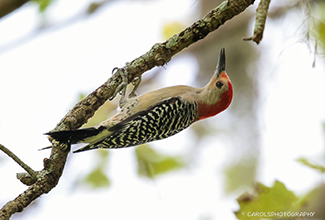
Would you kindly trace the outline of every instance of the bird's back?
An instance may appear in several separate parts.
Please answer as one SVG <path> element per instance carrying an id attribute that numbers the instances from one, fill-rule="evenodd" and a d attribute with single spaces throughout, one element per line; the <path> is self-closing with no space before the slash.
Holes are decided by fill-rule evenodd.
<path id="1" fill-rule="evenodd" d="M 144 111 L 141 111 L 131 116 L 107 130 L 111 133 L 106 138 L 94 143 L 89 144 L 83 147 L 74 152 L 78 152 L 98 148 L 118 148 L 134 146 L 149 142 L 166 138 L 175 134 L 186 128 L 196 121 L 197 109 L 197 103 L 186 103 L 178 97 L 172 97 L 172 98 L 164 100 Z"/>

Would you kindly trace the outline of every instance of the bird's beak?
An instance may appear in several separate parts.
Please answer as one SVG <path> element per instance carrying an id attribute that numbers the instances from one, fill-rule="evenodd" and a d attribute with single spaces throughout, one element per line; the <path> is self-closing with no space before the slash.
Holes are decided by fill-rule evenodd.
<path id="1" fill-rule="evenodd" d="M 216 72 L 217 74 L 217 78 L 219 78 L 219 77 L 223 71 L 225 71 L 226 58 L 225 55 L 225 48 L 222 48 L 220 52 L 219 59 L 217 66 Z"/>

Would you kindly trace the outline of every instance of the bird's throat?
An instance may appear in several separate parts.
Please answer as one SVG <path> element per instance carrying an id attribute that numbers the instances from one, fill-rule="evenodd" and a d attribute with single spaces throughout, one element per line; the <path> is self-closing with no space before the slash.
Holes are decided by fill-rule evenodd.
<path id="1" fill-rule="evenodd" d="M 220 96 L 219 100 L 214 104 L 208 104 L 201 102 L 198 103 L 198 120 L 204 119 L 210 117 L 211 117 L 227 109 L 230 104 L 232 100 L 233 94 L 232 88 L 232 84 L 230 83 L 228 83 L 228 90 L 222 94 Z"/>

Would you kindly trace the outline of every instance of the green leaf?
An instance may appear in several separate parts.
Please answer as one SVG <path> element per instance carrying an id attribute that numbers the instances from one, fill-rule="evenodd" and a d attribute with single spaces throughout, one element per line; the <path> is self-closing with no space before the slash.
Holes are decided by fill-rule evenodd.
<path id="1" fill-rule="evenodd" d="M 105 172 L 105 171 L 109 156 L 109 151 L 105 150 L 98 150 L 98 157 L 99 157 L 96 161 L 96 165 L 94 169 L 89 173 L 82 177 L 77 180 L 77 185 L 81 185 L 79 184 L 85 185 L 89 187 L 98 189 L 99 188 L 105 188 L 110 186 L 110 181 Z"/>
<path id="2" fill-rule="evenodd" d="M 314 188 L 309 191 L 306 195 L 302 196 L 302 197 L 299 202 L 300 208 L 299 212 L 300 211 L 304 212 L 309 214 L 310 219 L 325 219 L 325 215 L 324 208 L 325 198 L 324 183 L 322 182 Z"/>
<path id="3" fill-rule="evenodd" d="M 317 170 L 322 173 L 325 173 L 325 167 L 323 166 L 319 166 L 321 165 L 314 164 L 310 162 L 305 158 L 299 158 L 297 161 L 313 169 Z"/>
<path id="4" fill-rule="evenodd" d="M 273 219 L 278 219 L 280 214 L 286 212 L 291 212 L 295 210 L 295 204 L 299 200 L 294 193 L 286 188 L 284 184 L 276 180 L 273 187 L 268 187 L 260 183 L 257 184 L 255 188 L 255 195 L 250 194 L 246 192 L 237 199 L 237 201 L 240 205 L 240 209 L 235 213 L 237 218 L 243 220 L 249 219 L 251 220 L 265 218 Z"/>
<path id="5" fill-rule="evenodd" d="M 324 51 L 325 49 L 325 25 L 324 21 L 325 19 L 325 15 L 324 11 L 325 9 L 325 5 L 324 1 L 318 1 L 313 9 L 312 24 L 309 28 L 310 33 L 314 36 Z"/>
<path id="6" fill-rule="evenodd" d="M 323 43 L 323 47 L 325 43 L 325 25 L 324 21 L 325 17 L 325 13 L 323 13 L 325 9 L 325 6 L 324 1 L 317 6 L 320 10 L 318 11 L 320 12 L 319 14 L 320 18 L 316 20 L 315 18 L 316 27 L 316 31 L 318 39 Z"/>
<path id="7" fill-rule="evenodd" d="M 138 174 L 141 176 L 145 176 L 151 178 L 153 178 L 159 175 L 184 167 L 185 164 L 181 158 L 182 157 L 176 156 L 176 157 L 165 155 L 158 153 L 151 148 L 147 145 L 141 145 L 136 148 L 136 156 L 138 163 Z"/>
<path id="8" fill-rule="evenodd" d="M 252 156 L 250 157 L 246 156 L 242 158 L 237 162 L 233 164 L 232 164 L 225 169 L 226 178 L 226 182 L 225 187 L 226 192 L 233 192 L 238 189 L 240 189 L 244 187 L 251 187 L 254 185 L 255 181 L 257 165 L 257 158 Z"/>
<path id="9" fill-rule="evenodd" d="M 90 14 L 88 15 L 95 13 L 99 8 L 105 4 L 105 2 L 94 2 L 90 3 L 90 4 L 87 9 L 87 14 Z"/>
<path id="10" fill-rule="evenodd" d="M 39 10 L 40 12 L 44 12 L 47 8 L 53 1 L 54 0 L 34 0 L 39 6 Z"/>
<path id="11" fill-rule="evenodd" d="M 100 188 L 107 187 L 110 185 L 110 181 L 106 175 L 101 167 L 98 167 L 95 169 L 85 177 L 84 182 L 89 186 L 93 188 Z"/>
<path id="12" fill-rule="evenodd" d="M 163 35 L 164 39 L 168 39 L 185 28 L 184 25 L 183 25 L 179 22 L 170 22 L 172 23 L 165 24 L 163 28 Z"/>

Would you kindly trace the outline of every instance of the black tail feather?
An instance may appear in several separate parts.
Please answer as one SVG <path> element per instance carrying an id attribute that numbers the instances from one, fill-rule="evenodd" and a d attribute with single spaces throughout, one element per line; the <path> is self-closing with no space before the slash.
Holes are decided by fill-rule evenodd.
<path id="1" fill-rule="evenodd" d="M 45 135 L 49 135 L 54 139 L 60 142 L 64 142 L 68 143 L 69 142 L 72 144 L 78 143 L 79 141 L 83 140 L 88 137 L 96 135 L 100 132 L 99 130 L 93 127 L 89 128 L 86 128 L 74 130 L 57 131 L 45 133 Z"/>

